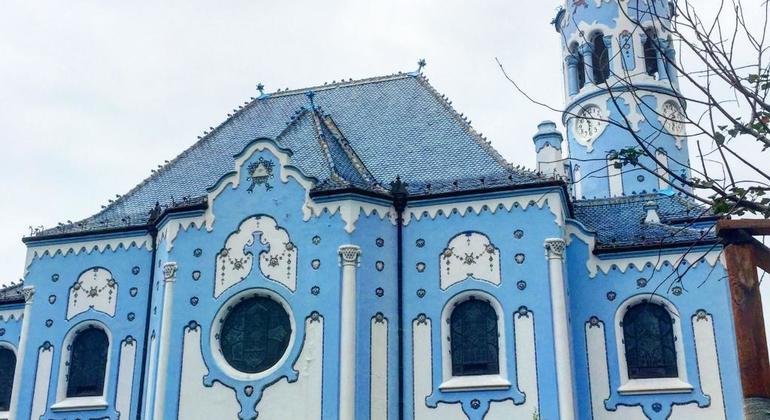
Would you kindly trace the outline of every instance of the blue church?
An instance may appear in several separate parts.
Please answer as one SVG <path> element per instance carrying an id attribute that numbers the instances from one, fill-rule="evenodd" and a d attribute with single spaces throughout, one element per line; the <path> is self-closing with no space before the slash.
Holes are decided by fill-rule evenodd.
<path id="1" fill-rule="evenodd" d="M 660 55 L 675 53 L 663 26 L 644 10 L 669 11 L 666 0 L 569 0 L 552 22 L 563 45 L 565 111 L 561 123 L 542 122 L 533 137 L 538 166 L 534 171 L 512 167 L 431 85 L 420 71 L 269 93 L 263 91 L 173 160 L 94 216 L 24 237 L 27 248 L 24 282 L 0 292 L 0 419 L 479 420 L 742 419 L 743 405 L 729 292 L 720 242 L 713 232 L 716 216 L 673 189 L 674 173 L 688 175 L 688 143 L 678 118 L 685 105 L 678 93 L 677 73 Z M 627 120 L 637 135 L 648 140 L 651 154 L 641 158 L 654 174 L 619 164 L 619 151 L 638 145 L 634 136 L 610 122 Z M 631 75 L 638 91 L 616 82 L 617 74 Z M 630 23 L 629 14 L 642 18 L 646 31 Z"/>

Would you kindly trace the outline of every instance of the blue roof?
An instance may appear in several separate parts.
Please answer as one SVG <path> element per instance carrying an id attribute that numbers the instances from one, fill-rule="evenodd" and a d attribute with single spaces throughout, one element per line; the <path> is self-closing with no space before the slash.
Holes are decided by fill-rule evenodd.
<path id="1" fill-rule="evenodd" d="M 709 209 L 677 195 L 669 196 L 661 194 L 643 194 L 605 199 L 579 200 L 574 203 L 574 212 L 575 218 L 597 234 L 597 250 L 606 250 L 636 247 L 656 247 L 698 242 L 703 243 L 713 242 L 716 238 L 712 215 Z M 657 204 L 660 223 L 645 223 L 646 212 L 643 206 L 651 201 Z"/>
<path id="2" fill-rule="evenodd" d="M 377 191 L 387 191 L 387 186 L 397 177 L 422 190 L 426 184 L 449 185 L 458 180 L 474 180 L 464 184 L 479 184 L 478 179 L 506 179 L 509 184 L 527 184 L 547 179 L 529 171 L 512 168 L 420 74 L 399 74 L 363 80 L 343 82 L 303 89 L 262 95 L 246 105 L 176 158 L 97 214 L 80 222 L 44 231 L 42 236 L 147 224 L 149 212 L 159 203 L 163 207 L 198 199 L 224 174 L 233 170 L 235 155 L 256 138 L 274 138 L 278 144 L 293 151 L 293 164 L 307 175 L 315 178 L 326 188 L 354 185 Z M 309 92 L 313 92 L 314 109 L 310 109 Z"/>

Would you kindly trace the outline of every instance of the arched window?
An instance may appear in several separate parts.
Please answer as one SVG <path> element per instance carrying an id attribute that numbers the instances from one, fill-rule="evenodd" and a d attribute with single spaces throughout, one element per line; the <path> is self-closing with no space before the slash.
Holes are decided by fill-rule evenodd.
<path id="1" fill-rule="evenodd" d="M 600 31 L 592 37 L 592 65 L 594 84 L 604 83 L 608 79 L 610 74 L 609 57 L 609 53 L 604 41 L 604 36 Z"/>
<path id="2" fill-rule="evenodd" d="M 16 355 L 12 350 L 4 347 L 0 347 L 0 412 L 9 411 L 16 364 Z"/>
<path id="3" fill-rule="evenodd" d="M 673 328 L 673 320 L 668 310 L 663 306 L 649 302 L 643 302 L 628 309 L 623 318 L 622 325 L 628 375 L 628 379 L 671 378 L 678 378 L 677 356 Z"/>
<path id="4" fill-rule="evenodd" d="M 66 393 L 67 398 L 74 397 L 101 396 L 104 392 L 104 386 L 109 344 L 109 339 L 107 335 L 101 328 L 90 327 L 76 334 L 71 346 Z"/>
<path id="5" fill-rule="evenodd" d="M 452 369 L 452 376 L 488 375 L 500 373 L 499 360 L 498 327 L 498 318 L 495 310 L 488 302 L 472 298 L 458 304 L 452 312 L 450 320 L 450 334 Z"/>
<path id="6" fill-rule="evenodd" d="M 652 28 L 646 28 L 645 32 L 643 48 L 646 73 L 651 76 L 656 76 L 658 73 L 658 51 L 656 45 L 657 36 L 655 30 Z"/>

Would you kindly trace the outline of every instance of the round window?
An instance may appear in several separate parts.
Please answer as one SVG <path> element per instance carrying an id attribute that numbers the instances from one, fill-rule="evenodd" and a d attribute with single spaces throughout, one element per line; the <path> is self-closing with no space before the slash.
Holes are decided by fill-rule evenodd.
<path id="1" fill-rule="evenodd" d="M 283 356 L 289 344 L 291 336 L 291 325 L 288 313 L 279 303 L 269 298 L 261 296 L 255 296 L 246 299 L 233 306 L 225 318 L 220 331 L 220 344 L 223 357 L 232 367 L 239 371 L 250 374 L 259 373 L 269 369 L 277 363 Z"/>

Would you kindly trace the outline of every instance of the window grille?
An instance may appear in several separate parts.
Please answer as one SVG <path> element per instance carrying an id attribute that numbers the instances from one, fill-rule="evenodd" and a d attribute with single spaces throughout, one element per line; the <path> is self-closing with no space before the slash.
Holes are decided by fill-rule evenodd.
<path id="1" fill-rule="evenodd" d="M 231 366 L 239 371 L 247 373 L 257 373 L 265 371 L 275 365 L 282 357 L 288 346 L 291 334 L 291 328 L 289 316 L 282 306 L 277 302 L 265 297 L 252 297 L 241 302 L 234 306 L 224 321 L 220 334 L 220 342 L 222 353 L 225 359 Z"/>
<path id="2" fill-rule="evenodd" d="M 107 335 L 102 329 L 91 327 L 78 333 L 71 344 L 71 349 L 67 382 L 67 397 L 101 396 L 104 392 L 105 377 L 109 343 Z"/>
<path id="3" fill-rule="evenodd" d="M 487 375 L 499 373 L 498 317 L 495 311 L 489 303 L 476 299 L 470 299 L 457 305 L 451 315 L 450 322 L 451 326 L 450 331 L 452 370 L 453 376 Z"/>
<path id="4" fill-rule="evenodd" d="M 622 323 L 627 366 L 629 379 L 668 378 L 674 378 L 678 376 L 677 359 L 673 329 L 673 321 L 667 309 L 660 305 L 646 302 L 632 307 L 625 314 Z"/>

